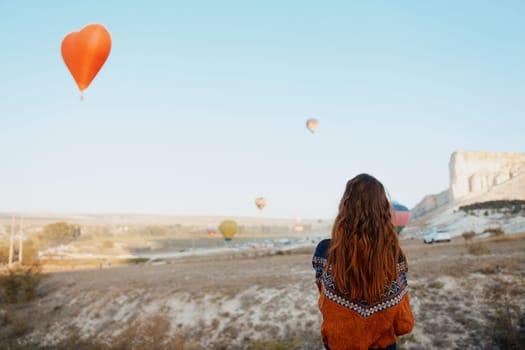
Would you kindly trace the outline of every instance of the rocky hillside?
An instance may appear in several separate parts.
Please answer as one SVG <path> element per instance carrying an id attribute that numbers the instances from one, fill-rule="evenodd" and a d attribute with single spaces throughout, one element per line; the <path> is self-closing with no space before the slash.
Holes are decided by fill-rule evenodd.
<path id="1" fill-rule="evenodd" d="M 469 152 L 456 152 L 451 155 L 449 166 L 450 174 L 450 187 L 438 194 L 428 195 L 411 210 L 411 221 L 407 229 L 407 234 L 413 234 L 425 229 L 430 226 L 438 226 L 450 230 L 453 235 L 460 234 L 465 230 L 482 230 L 490 226 L 497 226 L 508 232 L 525 232 L 525 218 L 521 211 L 515 212 L 508 210 L 504 213 L 500 210 L 490 210 L 481 214 L 474 210 L 467 213 L 461 209 L 470 205 L 498 201 L 504 201 L 525 200 L 525 154 L 521 153 L 513 154 L 505 153 Z"/>

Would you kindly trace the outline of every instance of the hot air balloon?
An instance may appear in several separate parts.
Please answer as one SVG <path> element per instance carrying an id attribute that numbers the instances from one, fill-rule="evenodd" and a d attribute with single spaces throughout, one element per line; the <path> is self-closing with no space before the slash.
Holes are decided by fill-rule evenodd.
<path id="1" fill-rule="evenodd" d="M 207 231 L 208 235 L 212 236 L 216 236 L 215 235 L 217 231 L 216 227 L 212 225 L 210 225 L 207 227 Z"/>
<path id="2" fill-rule="evenodd" d="M 308 119 L 306 123 L 306 127 L 308 128 L 310 132 L 314 133 L 318 127 L 319 123 L 316 119 Z"/>
<path id="3" fill-rule="evenodd" d="M 400 233 L 407 224 L 410 218 L 410 214 L 409 209 L 405 206 L 395 201 L 393 203 L 394 212 L 393 219 L 394 226 L 395 226 L 398 233 Z"/>
<path id="4" fill-rule="evenodd" d="M 61 46 L 61 51 L 64 62 L 72 75 L 80 91 L 83 92 L 90 84 L 106 61 L 111 49 L 111 36 L 105 27 L 100 24 L 90 24 L 78 32 L 69 33 L 63 40 Z"/>
<path id="5" fill-rule="evenodd" d="M 300 217 L 296 217 L 295 221 L 294 230 L 295 232 L 299 233 L 303 232 L 304 228 L 303 224 L 301 223 L 301 219 Z"/>
<path id="6" fill-rule="evenodd" d="M 224 237 L 225 241 L 231 241 L 238 229 L 238 227 L 237 223 L 233 220 L 225 220 L 219 225 L 219 229 Z"/>
<path id="7" fill-rule="evenodd" d="M 258 197 L 260 198 L 256 198 L 255 203 L 257 207 L 261 210 L 266 206 L 266 199 L 263 197 Z"/>

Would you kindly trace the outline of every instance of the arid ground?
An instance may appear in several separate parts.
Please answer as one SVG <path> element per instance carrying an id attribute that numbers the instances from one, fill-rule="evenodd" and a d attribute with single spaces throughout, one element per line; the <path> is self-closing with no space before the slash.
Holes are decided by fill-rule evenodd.
<path id="1" fill-rule="evenodd" d="M 317 308 L 318 291 L 314 284 L 314 273 L 311 265 L 312 247 L 288 250 L 246 250 L 217 255 L 170 260 L 158 260 L 119 266 L 103 266 L 96 269 L 50 273 L 43 279 L 33 301 L 14 304 L 0 303 L 0 349 L 32 349 L 37 348 L 68 349 L 323 349 L 319 335 L 321 316 Z M 460 237 L 448 243 L 425 245 L 419 240 L 400 241 L 408 257 L 411 304 L 417 321 L 412 334 L 400 338 L 398 344 L 400 349 L 523 349 L 525 327 L 525 234 L 477 241 L 473 246 Z"/>

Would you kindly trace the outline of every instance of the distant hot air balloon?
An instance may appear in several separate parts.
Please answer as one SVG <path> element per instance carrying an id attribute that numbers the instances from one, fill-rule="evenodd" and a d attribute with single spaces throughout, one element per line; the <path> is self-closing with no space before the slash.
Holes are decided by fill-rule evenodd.
<path id="1" fill-rule="evenodd" d="M 410 214 L 409 209 L 405 206 L 395 201 L 393 202 L 394 214 L 393 220 L 394 226 L 395 226 L 398 233 L 400 233 L 406 225 L 407 225 L 410 218 Z"/>
<path id="2" fill-rule="evenodd" d="M 310 132 L 314 133 L 318 127 L 319 123 L 318 120 L 314 119 L 308 119 L 306 123 L 306 125 Z"/>
<path id="3" fill-rule="evenodd" d="M 304 227 L 303 224 L 299 223 L 296 223 L 294 227 L 295 232 L 299 233 L 303 232 Z"/>
<path id="4" fill-rule="evenodd" d="M 225 241 L 231 241 L 238 229 L 238 227 L 237 223 L 233 220 L 225 220 L 219 225 L 219 229 L 224 237 Z"/>
<path id="5" fill-rule="evenodd" d="M 294 228 L 295 232 L 299 233 L 303 232 L 304 228 L 303 224 L 301 223 L 301 219 L 300 217 L 296 217 L 295 222 Z"/>
<path id="6" fill-rule="evenodd" d="M 63 40 L 61 46 L 61 51 L 64 62 L 72 75 L 80 91 L 83 92 L 90 84 L 106 61 L 111 49 L 111 36 L 105 27 L 100 24 L 92 24 L 85 27 L 78 32 L 69 33 Z"/>
<path id="7" fill-rule="evenodd" d="M 256 198 L 255 203 L 257 207 L 261 210 L 266 206 L 266 199 L 263 197 L 258 197 L 260 198 Z"/>
<path id="8" fill-rule="evenodd" d="M 212 236 L 216 236 L 215 235 L 217 231 L 216 226 L 210 225 L 207 227 L 207 231 L 208 235 Z"/>

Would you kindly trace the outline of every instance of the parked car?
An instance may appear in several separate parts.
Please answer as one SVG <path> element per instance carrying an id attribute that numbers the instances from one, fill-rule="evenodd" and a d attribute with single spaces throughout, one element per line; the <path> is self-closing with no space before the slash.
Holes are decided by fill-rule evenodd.
<path id="1" fill-rule="evenodd" d="M 425 234 L 424 239 L 423 237 L 423 242 L 429 244 L 443 242 L 449 242 L 451 241 L 451 237 L 449 233 L 447 231 L 443 230 L 438 230 L 435 228 L 433 228 L 428 231 Z"/>

